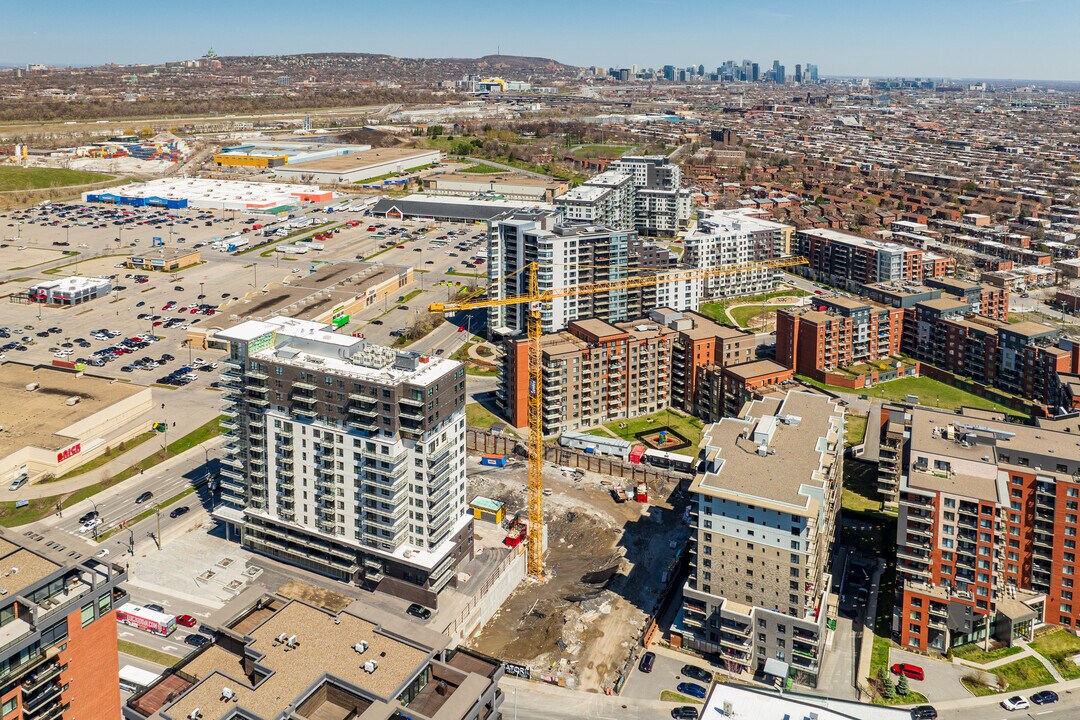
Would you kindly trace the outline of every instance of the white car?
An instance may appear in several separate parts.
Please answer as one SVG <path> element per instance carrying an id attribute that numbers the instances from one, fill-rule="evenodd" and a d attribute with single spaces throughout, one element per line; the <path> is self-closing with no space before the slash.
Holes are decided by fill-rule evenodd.
<path id="1" fill-rule="evenodd" d="M 1029 709 L 1030 707 L 1028 700 L 1021 696 L 1013 696 L 1001 702 L 1001 706 L 1008 711 L 1025 710 Z"/>
<path id="2" fill-rule="evenodd" d="M 109 556 L 110 552 L 107 548 L 103 548 L 97 552 L 94 556 L 96 558 L 101 559 L 105 558 Z"/>
<path id="3" fill-rule="evenodd" d="M 78 531 L 81 535 L 91 531 L 98 526 L 102 524 L 102 520 L 99 518 L 94 518 L 81 525 Z"/>
<path id="4" fill-rule="evenodd" d="M 205 364 L 205 361 L 201 358 L 197 358 L 193 361 L 192 365 L 201 365 Z"/>

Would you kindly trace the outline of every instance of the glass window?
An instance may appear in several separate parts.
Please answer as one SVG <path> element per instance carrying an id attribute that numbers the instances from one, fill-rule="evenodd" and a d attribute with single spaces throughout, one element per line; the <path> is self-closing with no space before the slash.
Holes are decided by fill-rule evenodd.
<path id="1" fill-rule="evenodd" d="M 94 620 L 94 603 L 92 602 L 81 607 L 81 616 L 82 626 L 85 627 Z"/>

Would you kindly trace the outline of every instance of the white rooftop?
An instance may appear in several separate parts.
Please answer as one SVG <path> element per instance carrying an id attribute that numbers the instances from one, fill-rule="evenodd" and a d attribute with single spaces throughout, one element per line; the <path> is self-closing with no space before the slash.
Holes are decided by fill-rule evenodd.
<path id="1" fill-rule="evenodd" d="M 249 342 L 270 333 L 274 334 L 271 345 L 265 349 L 249 354 L 249 358 L 299 367 L 312 372 L 323 372 L 339 376 L 391 385 L 407 382 L 412 384 L 425 385 L 443 376 L 459 363 L 453 360 L 377 346 L 365 340 L 331 331 L 325 324 L 294 318 L 275 317 L 264 321 L 250 320 L 218 333 L 216 337 L 241 342 Z M 381 367 L 372 367 L 355 362 L 365 353 L 395 358 Z"/>
<path id="2" fill-rule="evenodd" d="M 570 190 L 558 198 L 559 201 L 595 202 L 611 192 L 610 188 L 601 186 L 587 185 L 582 185 Z"/>
<path id="3" fill-rule="evenodd" d="M 764 720 L 807 720 L 812 717 L 818 720 L 907 720 L 911 717 L 909 709 L 892 708 L 825 697 L 796 695 L 789 693 L 783 695 L 767 690 L 716 682 L 699 717 L 715 720 L 741 719 Z M 725 714 L 725 706 L 731 711 Z"/>

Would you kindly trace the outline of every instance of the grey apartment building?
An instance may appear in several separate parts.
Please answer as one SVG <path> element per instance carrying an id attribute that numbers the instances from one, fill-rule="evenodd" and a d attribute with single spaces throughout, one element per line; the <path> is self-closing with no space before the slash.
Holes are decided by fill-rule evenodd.
<path id="1" fill-rule="evenodd" d="M 658 235 L 671 236 L 688 224 L 691 214 L 690 191 L 681 187 L 681 167 L 662 154 L 643 156 L 625 156 L 609 164 L 608 172 L 624 173 L 632 176 L 635 189 L 633 227 L 644 235 Z"/>
<path id="2" fill-rule="evenodd" d="M 716 657 L 733 672 L 760 671 L 793 677 L 802 683 L 815 686 L 826 644 L 830 578 L 827 569 L 840 504 L 845 412 L 832 397 L 791 390 L 783 398 L 771 397 L 747 403 L 739 417 L 728 417 L 707 427 L 702 442 L 703 467 L 691 484 L 692 549 L 690 574 L 683 591 L 684 600 L 672 629 L 674 641 L 690 649 Z"/>
<path id="3" fill-rule="evenodd" d="M 245 547 L 326 575 L 435 606 L 438 592 L 453 580 L 458 564 L 473 557 L 472 519 L 465 512 L 465 369 L 460 362 L 395 350 L 329 331 L 324 324 L 289 318 L 273 318 L 266 321 L 247 321 L 216 335 L 231 344 L 222 378 L 227 446 L 221 477 L 222 504 L 214 514 Z"/>

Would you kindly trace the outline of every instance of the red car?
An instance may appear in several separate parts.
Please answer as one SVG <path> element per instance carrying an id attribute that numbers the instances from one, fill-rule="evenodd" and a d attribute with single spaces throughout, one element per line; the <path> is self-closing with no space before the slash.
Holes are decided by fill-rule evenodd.
<path id="1" fill-rule="evenodd" d="M 154 321 L 152 325 L 154 327 L 158 327 L 162 325 L 163 323 L 163 321 L 159 321 L 161 320 L 157 321 Z"/>
<path id="2" fill-rule="evenodd" d="M 197 620 L 190 615 L 183 614 L 176 617 L 176 624 L 186 627 L 195 627 L 197 624 Z"/>
<path id="3" fill-rule="evenodd" d="M 463 326 L 459 326 L 457 331 L 460 332 L 465 332 L 466 330 L 467 329 Z"/>
<path id="4" fill-rule="evenodd" d="M 892 666 L 891 671 L 898 675 L 903 675 L 911 679 L 920 681 L 924 680 L 924 672 L 922 668 L 915 665 L 904 663 L 897 663 Z"/>

